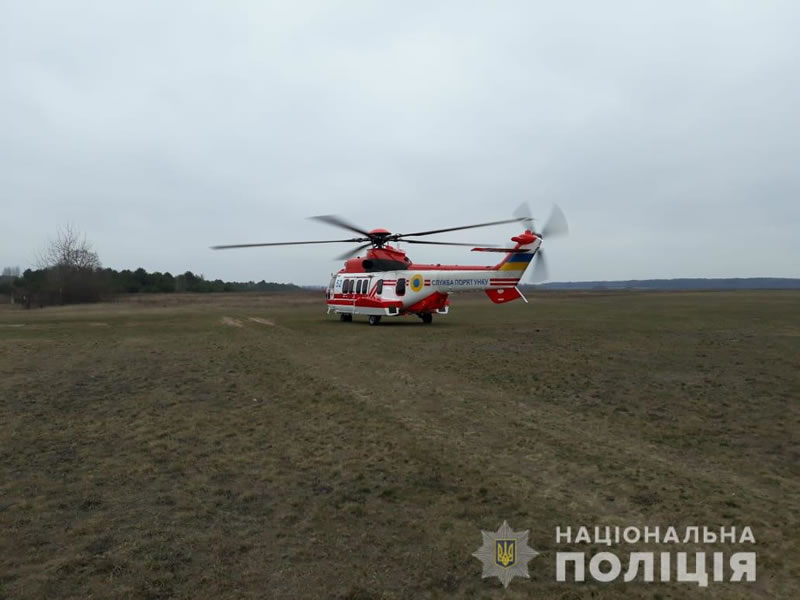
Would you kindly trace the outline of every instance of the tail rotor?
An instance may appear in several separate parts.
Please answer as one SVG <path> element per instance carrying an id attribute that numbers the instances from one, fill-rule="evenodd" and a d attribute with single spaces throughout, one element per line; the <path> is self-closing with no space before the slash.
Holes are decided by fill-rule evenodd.
<path id="1" fill-rule="evenodd" d="M 523 203 L 513 214 L 522 222 L 538 237 L 543 241 L 555 237 L 568 235 L 569 229 L 567 221 L 562 210 L 556 205 L 553 206 L 550 216 L 541 231 L 536 231 L 534 224 L 536 220 L 532 216 L 527 203 Z M 533 267 L 529 272 L 528 280 L 532 283 L 537 284 L 549 280 L 549 271 L 545 257 L 544 250 L 540 247 L 535 254 Z"/>

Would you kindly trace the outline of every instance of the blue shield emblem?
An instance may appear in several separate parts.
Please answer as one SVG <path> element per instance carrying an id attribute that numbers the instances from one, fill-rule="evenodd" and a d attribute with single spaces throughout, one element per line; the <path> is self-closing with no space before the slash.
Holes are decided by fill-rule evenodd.
<path id="1" fill-rule="evenodd" d="M 495 541 L 496 556 L 495 561 L 499 567 L 506 568 L 514 566 L 516 559 L 516 539 L 499 539 Z"/>

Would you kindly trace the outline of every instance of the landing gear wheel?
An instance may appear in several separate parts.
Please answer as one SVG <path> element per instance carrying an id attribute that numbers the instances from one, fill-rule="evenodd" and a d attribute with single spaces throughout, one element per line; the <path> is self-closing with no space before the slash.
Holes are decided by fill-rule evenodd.
<path id="1" fill-rule="evenodd" d="M 340 316 L 340 320 L 343 322 L 351 322 L 352 320 L 352 316 L 351 314 L 347 314 L 341 313 Z"/>
<path id="2" fill-rule="evenodd" d="M 370 315 L 368 319 L 369 325 L 374 326 L 379 324 L 381 320 L 381 316 L 377 315 Z"/>
<path id="3" fill-rule="evenodd" d="M 430 313 L 422 313 L 421 318 L 424 324 L 431 324 L 433 319 L 433 315 Z"/>

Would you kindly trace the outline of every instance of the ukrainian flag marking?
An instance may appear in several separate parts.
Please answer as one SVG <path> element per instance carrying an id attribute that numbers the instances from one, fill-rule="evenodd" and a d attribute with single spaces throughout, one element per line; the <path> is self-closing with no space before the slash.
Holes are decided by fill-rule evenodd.
<path id="1" fill-rule="evenodd" d="M 502 264 L 499 270 L 504 271 L 524 271 L 528 266 L 533 257 L 533 253 L 516 253 L 508 258 L 506 262 Z"/>

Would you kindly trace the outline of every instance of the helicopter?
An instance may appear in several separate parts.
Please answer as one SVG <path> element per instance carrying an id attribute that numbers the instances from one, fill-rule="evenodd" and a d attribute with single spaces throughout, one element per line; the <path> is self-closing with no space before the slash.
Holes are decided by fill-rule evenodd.
<path id="1" fill-rule="evenodd" d="M 328 314 L 338 315 L 342 322 L 351 322 L 356 315 L 366 315 L 370 325 L 378 325 L 382 318 L 416 315 L 426 324 L 432 324 L 434 314 L 445 315 L 449 313 L 451 292 L 482 289 L 493 303 L 502 304 L 519 299 L 528 302 L 517 286 L 533 261 L 533 281 L 547 280 L 547 268 L 541 247 L 543 239 L 568 233 L 567 220 L 559 207 L 554 205 L 550 218 L 540 232 L 535 231 L 527 205 L 522 205 L 514 214 L 514 218 L 470 225 L 404 233 L 394 233 L 382 228 L 367 230 L 334 215 L 323 215 L 310 218 L 360 235 L 348 239 L 236 244 L 211 246 L 215 250 L 279 246 L 342 243 L 357 243 L 362 244 L 336 258 L 345 261 L 344 267 L 332 276 L 325 292 Z M 451 246 L 471 246 L 474 252 L 503 253 L 502 260 L 493 266 L 414 263 L 401 248 L 391 245 L 399 243 Z M 500 225 L 510 223 L 524 223 L 525 231 L 510 238 L 514 247 L 499 247 L 458 242 L 412 239 L 442 233 Z M 363 257 L 357 254 L 366 249 Z"/>

